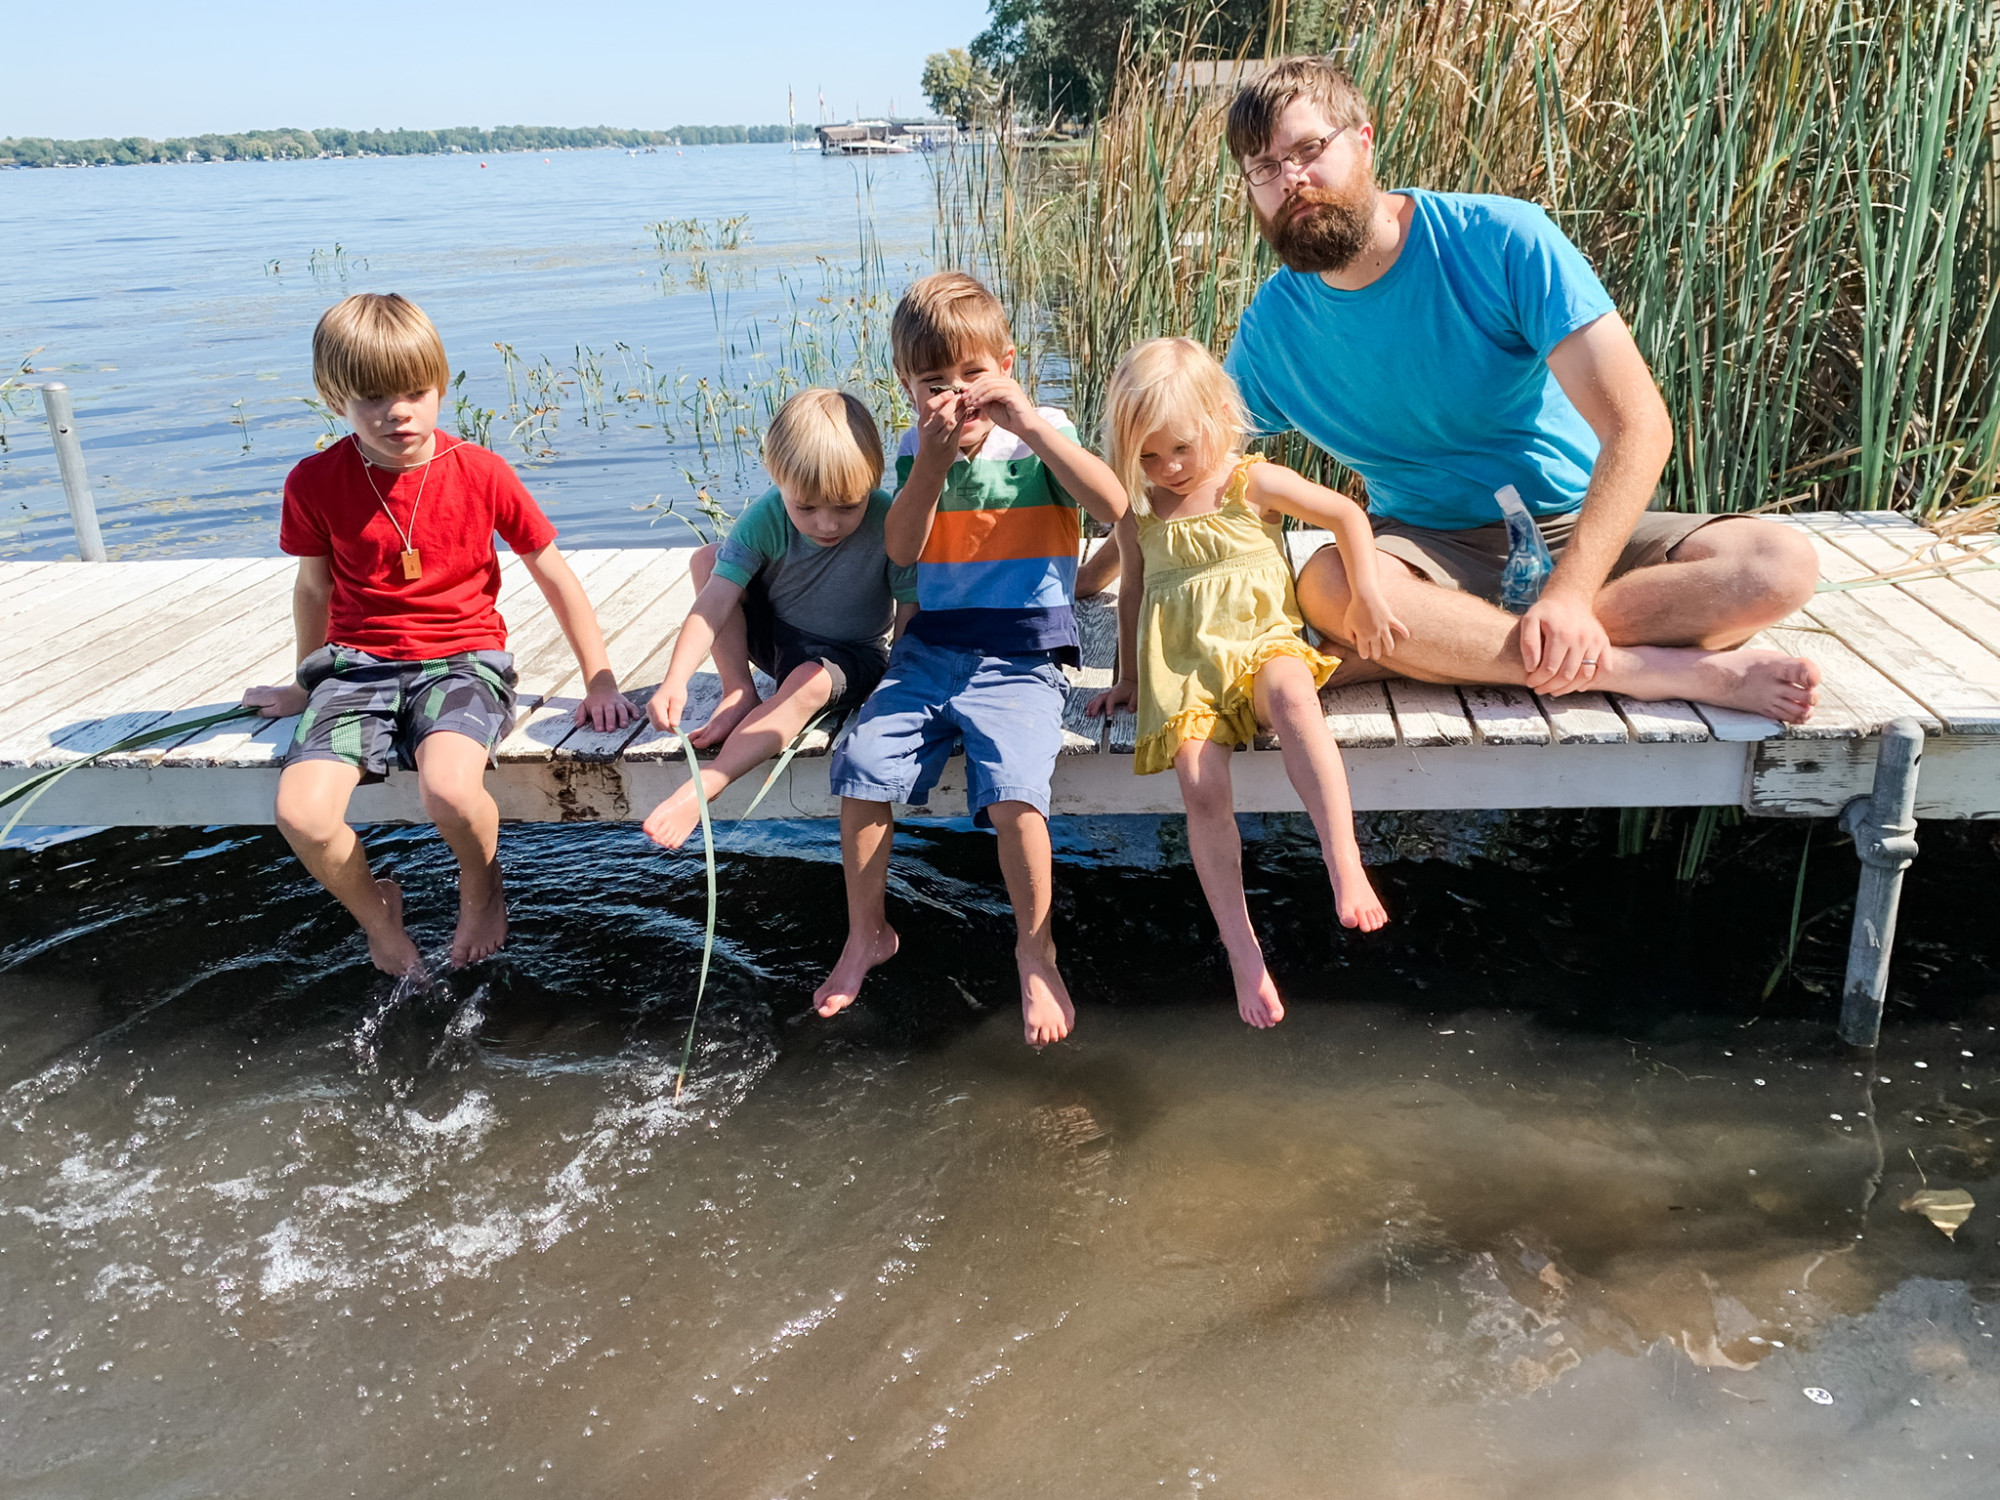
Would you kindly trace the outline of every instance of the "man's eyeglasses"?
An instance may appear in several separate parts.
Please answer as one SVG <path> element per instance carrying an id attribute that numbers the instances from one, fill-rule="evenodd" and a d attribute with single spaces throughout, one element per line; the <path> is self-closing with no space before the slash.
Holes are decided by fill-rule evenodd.
<path id="1" fill-rule="evenodd" d="M 1262 186 L 1278 178 L 1287 164 L 1301 171 L 1318 159 L 1333 142 L 1350 127 L 1342 127 L 1330 133 L 1301 142 L 1277 158 L 1258 161 L 1244 168 L 1241 175 L 1253 186 Z"/>

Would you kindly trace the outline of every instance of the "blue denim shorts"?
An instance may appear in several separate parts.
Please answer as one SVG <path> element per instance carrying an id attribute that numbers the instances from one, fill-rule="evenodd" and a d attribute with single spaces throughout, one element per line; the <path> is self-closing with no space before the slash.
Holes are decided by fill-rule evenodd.
<path id="1" fill-rule="evenodd" d="M 986 808 L 1000 801 L 1023 801 L 1047 816 L 1051 776 L 1060 749 L 1068 679 L 1046 652 L 1007 657 L 935 646 L 907 634 L 895 645 L 883 680 L 864 705 L 852 731 L 835 747 L 830 766 L 830 789 L 837 795 L 868 801 L 922 803 L 936 783 L 956 742 L 963 740 L 967 764 L 968 804 L 979 827 L 992 824 Z"/>

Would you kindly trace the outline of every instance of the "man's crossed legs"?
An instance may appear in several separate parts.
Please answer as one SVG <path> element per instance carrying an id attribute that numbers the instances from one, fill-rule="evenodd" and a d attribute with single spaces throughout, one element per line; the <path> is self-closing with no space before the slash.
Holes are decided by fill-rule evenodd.
<path id="1" fill-rule="evenodd" d="M 1594 610 L 1612 644 L 1585 687 L 1646 700 L 1689 699 L 1795 723 L 1807 720 L 1818 697 L 1819 668 L 1806 658 L 1741 645 L 1758 631 L 1783 619 L 1810 597 L 1819 572 L 1810 542 L 1787 527 L 1752 518 L 1721 518 L 1682 539 L 1660 564 L 1638 567 L 1609 580 L 1595 597 Z M 1525 685 L 1529 676 L 1520 645 L 1520 620 L 1481 598 L 1434 582 L 1407 563 L 1381 569 L 1389 604 L 1414 632 L 1386 659 L 1370 662 L 1349 655 L 1332 681 L 1337 685 L 1401 676 L 1437 683 Z M 1328 545 L 1308 561 L 1298 577 L 1298 598 L 1304 618 L 1338 647 L 1349 598 L 1345 573 L 1336 548 Z"/>

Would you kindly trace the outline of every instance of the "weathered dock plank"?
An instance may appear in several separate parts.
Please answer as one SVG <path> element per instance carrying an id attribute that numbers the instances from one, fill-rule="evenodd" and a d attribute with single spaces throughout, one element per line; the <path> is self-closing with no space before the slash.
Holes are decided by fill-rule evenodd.
<path id="1" fill-rule="evenodd" d="M 1975 547 L 1949 543 L 1897 516 L 1807 517 L 1827 581 L 1861 583 L 1880 573 L 1929 562 L 1930 569 L 1820 595 L 1758 642 L 1815 658 L 1826 676 L 1821 711 L 1795 728 L 1701 703 L 1649 703 L 1592 692 L 1548 699 L 1515 687 L 1444 687 L 1400 679 L 1324 688 L 1320 700 L 1363 809 L 1733 804 L 1776 815 L 1826 815 L 1868 789 L 1883 725 L 1913 717 L 1931 738 L 1919 786 L 1923 816 L 2000 816 L 2000 575 Z M 230 705 L 249 682 L 283 680 L 292 662 L 287 559 L 212 559 L 130 564 L 0 563 L 0 734 L 0 788 L 40 766 L 74 761 L 138 729 L 166 726 Z M 518 559 L 503 557 L 501 598 L 521 678 L 520 712 L 489 777 L 506 818 L 536 821 L 639 817 L 687 775 L 679 738 L 641 722 L 609 733 L 573 724 L 583 685 L 567 643 Z M 108 757 L 60 781 L 34 812 L 48 822 L 268 823 L 279 763 L 296 721 L 239 722 Z M 1084 663 L 1072 673 L 1053 802 L 1058 811 L 1162 813 L 1180 808 L 1174 776 L 1132 776 L 1133 715 L 1088 718 L 1083 707 L 1115 677 L 1116 602 L 1109 595 L 1079 605 Z M 596 605 L 614 670 L 633 701 L 643 706 L 657 686 L 694 593 L 687 549 L 583 549 L 570 558 Z M 833 816 L 823 730 L 780 778 L 759 816 Z M 1246 812 L 1297 808 L 1273 739 L 1234 759 L 1238 804 Z M 413 778 L 401 773 L 356 795 L 355 820 L 421 820 Z M 708 669 L 694 677 L 685 723 L 698 728 L 719 700 L 719 681 Z M 963 813 L 963 763 L 954 759 L 928 809 L 936 817 Z M 1296 561 L 1323 545 L 1324 535 L 1297 532 L 1289 540 Z M 754 796 L 755 777 L 717 805 L 724 817 Z"/>

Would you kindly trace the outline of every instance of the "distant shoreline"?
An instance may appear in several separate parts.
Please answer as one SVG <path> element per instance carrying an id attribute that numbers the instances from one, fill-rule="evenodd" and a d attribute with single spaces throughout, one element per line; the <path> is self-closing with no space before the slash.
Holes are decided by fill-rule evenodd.
<path id="1" fill-rule="evenodd" d="M 603 127 L 457 127 L 440 130 L 352 130 L 336 126 L 310 130 L 291 128 L 152 139 L 137 137 L 68 140 L 32 137 L 0 139 L 0 169 L 18 169 L 155 164 L 195 164 L 217 161 L 296 160 L 447 154 L 492 154 L 615 147 L 631 150 L 700 145 L 781 143 L 816 139 L 812 125 L 678 126 L 661 131 Z"/>

